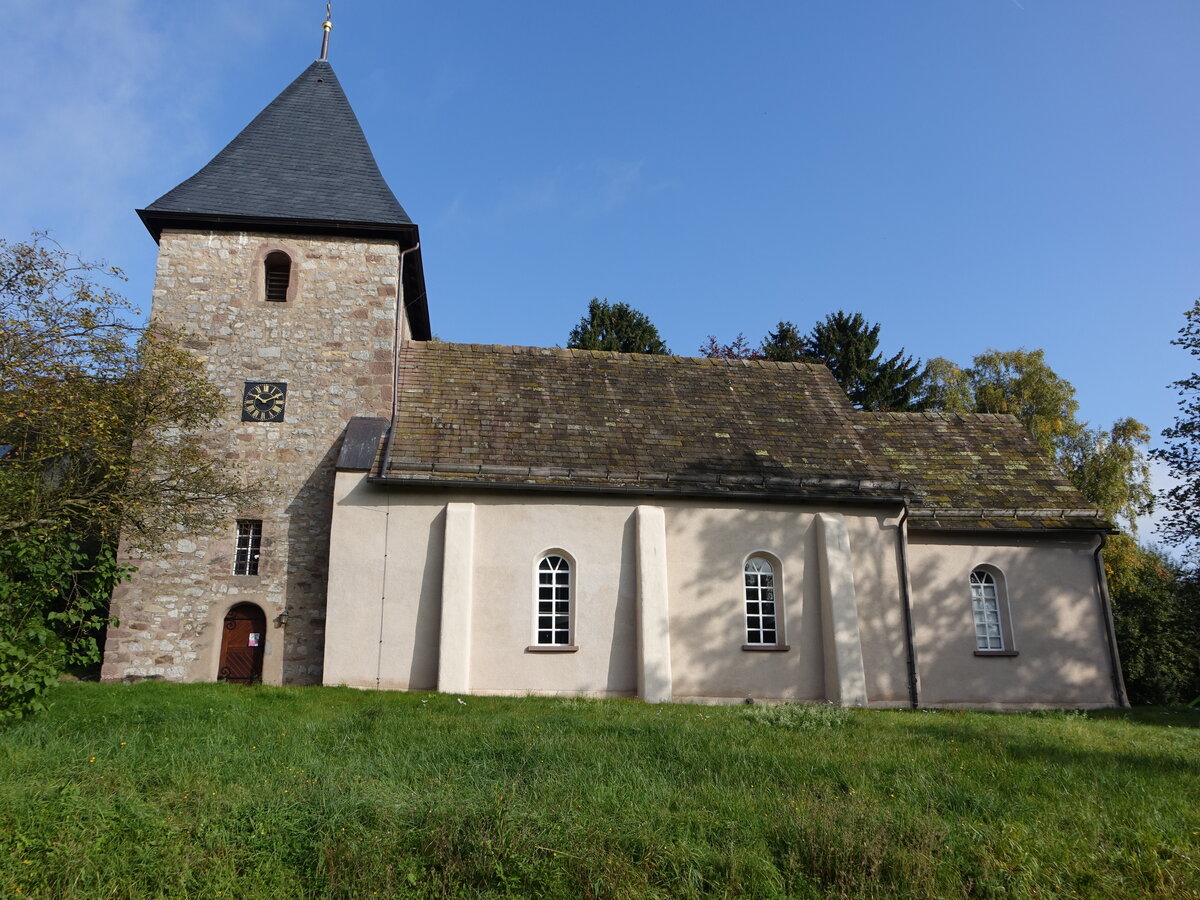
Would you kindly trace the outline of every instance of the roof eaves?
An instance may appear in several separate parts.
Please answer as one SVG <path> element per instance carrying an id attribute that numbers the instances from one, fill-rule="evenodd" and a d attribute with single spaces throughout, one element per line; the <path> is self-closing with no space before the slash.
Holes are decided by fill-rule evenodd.
<path id="1" fill-rule="evenodd" d="M 1013 532 L 1017 533 L 1046 532 L 1062 533 L 1069 532 L 1114 534 L 1119 530 L 1098 510 L 1093 509 L 993 508 L 946 508 L 914 507 L 910 509 L 909 522 L 913 529 L 927 531 L 949 531 L 969 533 Z"/>
<path id="2" fill-rule="evenodd" d="M 368 482 L 375 485 L 398 488 L 415 488 L 447 490 L 526 491 L 577 495 L 582 494 L 601 495 L 648 496 L 663 498 L 735 499 L 774 502 L 828 503 L 851 506 L 883 504 L 891 506 L 904 504 L 909 497 L 900 493 L 843 494 L 793 490 L 759 491 L 687 487 L 657 487 L 650 483 L 618 484 L 579 484 L 565 480 L 554 482 L 457 479 L 440 477 L 438 472 L 409 471 L 402 476 L 390 475 L 386 476 L 368 475 Z"/>
<path id="3" fill-rule="evenodd" d="M 137 214 L 157 242 L 165 228 L 174 228 L 198 230 L 219 230 L 260 231 L 274 233 L 287 233 L 400 238 L 418 234 L 416 225 L 409 223 L 385 223 L 342 221 L 281 217 L 241 216 L 233 215 L 136 209 Z"/>

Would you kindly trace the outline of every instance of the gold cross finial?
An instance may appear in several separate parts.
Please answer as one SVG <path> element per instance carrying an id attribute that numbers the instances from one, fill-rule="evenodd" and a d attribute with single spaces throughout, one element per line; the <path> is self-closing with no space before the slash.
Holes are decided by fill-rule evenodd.
<path id="1" fill-rule="evenodd" d="M 331 0 L 326 5 L 326 19 L 323 24 L 323 38 L 320 59 L 327 61 L 329 40 L 329 35 L 332 28 L 331 13 Z"/>

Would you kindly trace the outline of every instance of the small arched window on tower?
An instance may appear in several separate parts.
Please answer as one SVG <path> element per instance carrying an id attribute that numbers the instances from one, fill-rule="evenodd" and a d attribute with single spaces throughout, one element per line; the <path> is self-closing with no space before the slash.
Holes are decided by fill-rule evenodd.
<path id="1" fill-rule="evenodd" d="M 291 278 L 292 259 L 285 252 L 276 250 L 269 253 L 264 259 L 264 296 L 267 301 L 278 302 L 287 302 Z"/>

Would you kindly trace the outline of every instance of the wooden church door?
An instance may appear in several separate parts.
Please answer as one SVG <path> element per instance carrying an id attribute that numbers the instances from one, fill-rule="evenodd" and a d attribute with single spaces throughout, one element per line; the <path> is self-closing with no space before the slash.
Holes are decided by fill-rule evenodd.
<path id="1" fill-rule="evenodd" d="M 248 603 L 234 606 L 225 617 L 219 663 L 218 680 L 247 684 L 261 682 L 266 622 L 265 615 L 259 607 Z"/>

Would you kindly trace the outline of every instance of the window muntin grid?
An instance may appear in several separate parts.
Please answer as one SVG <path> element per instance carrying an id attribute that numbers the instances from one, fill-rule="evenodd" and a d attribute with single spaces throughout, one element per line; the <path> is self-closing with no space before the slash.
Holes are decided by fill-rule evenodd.
<path id="1" fill-rule="evenodd" d="M 233 575 L 258 575 L 262 533 L 262 520 L 237 520 L 237 535 Z"/>
<path id="2" fill-rule="evenodd" d="M 971 595 L 977 646 L 977 650 L 1004 650 L 1004 645 L 1000 617 L 1000 607 L 996 581 L 991 573 L 982 569 L 977 569 L 970 574 Z"/>
<path id="3" fill-rule="evenodd" d="M 778 645 L 778 628 L 776 591 L 774 569 L 767 559 L 755 556 L 747 560 L 744 569 L 745 609 L 746 621 L 746 644 L 751 645 Z"/>
<path id="4" fill-rule="evenodd" d="M 541 559 L 538 566 L 538 582 L 536 588 L 536 645 L 559 646 L 571 646 L 571 579 L 570 562 L 560 555 L 548 554 Z"/>

